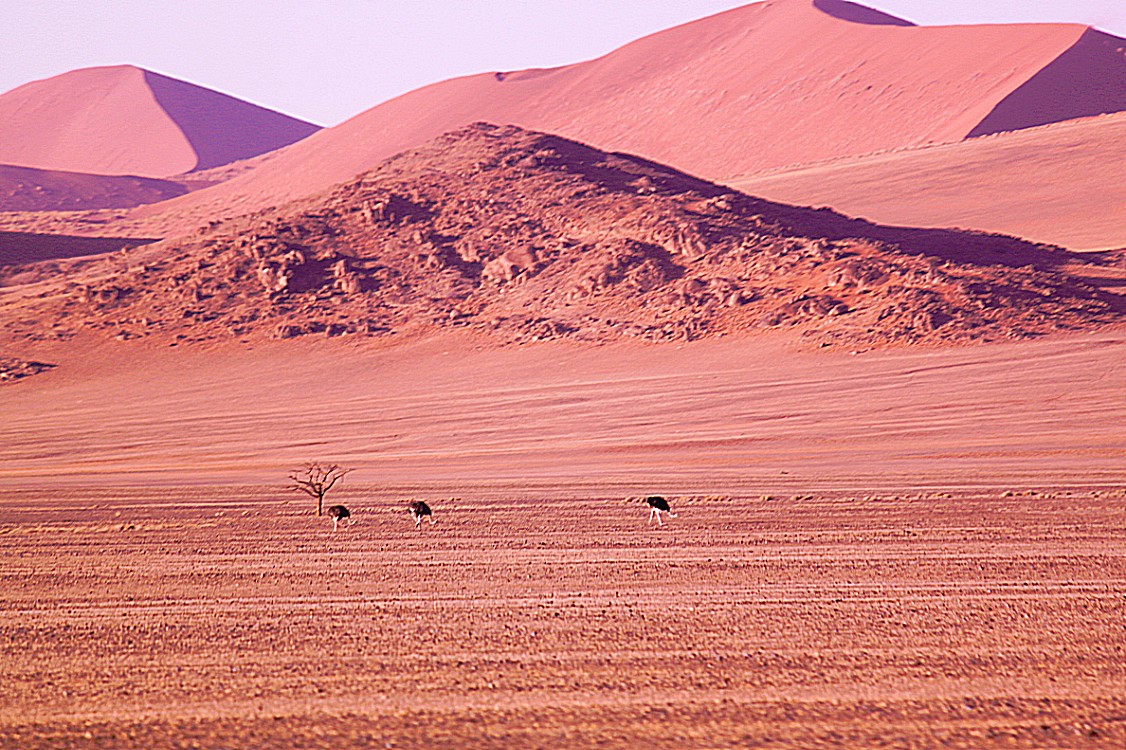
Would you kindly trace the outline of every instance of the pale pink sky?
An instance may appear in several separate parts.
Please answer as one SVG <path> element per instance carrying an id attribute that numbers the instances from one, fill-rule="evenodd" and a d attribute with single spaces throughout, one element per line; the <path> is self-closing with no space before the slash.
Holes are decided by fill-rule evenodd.
<path id="1" fill-rule="evenodd" d="M 332 125 L 396 95 L 428 83 L 474 72 L 554 66 L 596 57 L 645 34 L 744 4 L 741 0 L 159 0 L 15 0 L 5 2 L 0 27 L 0 93 L 30 81 L 83 67 L 128 63 L 203 85 L 324 125 Z M 873 0 L 864 4 L 924 25 L 963 23 L 1077 22 L 1126 37 L 1126 2 L 1120 0 Z"/>

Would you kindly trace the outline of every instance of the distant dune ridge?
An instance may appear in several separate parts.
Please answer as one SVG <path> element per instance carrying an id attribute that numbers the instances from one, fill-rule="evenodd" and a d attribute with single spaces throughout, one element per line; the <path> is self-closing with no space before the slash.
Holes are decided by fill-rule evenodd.
<path id="1" fill-rule="evenodd" d="M 101 175 L 76 172 L 54 171 L 0 164 L 0 211 L 48 211 L 89 210 L 130 207 L 162 201 L 188 192 L 187 187 L 179 182 L 150 178 L 122 175 Z"/>
<path id="2" fill-rule="evenodd" d="M 4 266 L 17 267 L 47 261 L 112 253 L 122 249 L 153 241 L 133 238 L 93 237 L 72 237 L 54 234 L 17 233 L 0 231 L 0 282 L 10 282 L 14 279 L 3 271 Z M 38 269 L 32 269 L 31 276 L 42 275 L 44 270 L 49 273 L 51 269 Z"/>
<path id="3" fill-rule="evenodd" d="M 291 144 L 321 129 L 317 126 L 199 86 L 128 65 L 81 69 L 27 84 L 0 95 L 0 163 L 46 170 L 163 178 L 244 159 Z"/>
<path id="4" fill-rule="evenodd" d="M 285 150 L 268 164 L 225 185 L 173 200 L 166 207 L 200 218 L 237 204 L 244 211 L 307 195 L 350 178 L 388 156 L 473 121 L 509 123 L 574 138 L 601 148 L 637 154 L 715 181 L 783 166 L 963 139 L 967 137 L 1126 108 L 1126 67 L 1118 50 L 1126 41 L 1073 24 L 1044 24 L 920 27 L 856 4 L 829 0 L 769 0 L 715 15 L 645 37 L 597 59 L 559 68 L 470 75 L 430 85 L 379 105 Z"/>

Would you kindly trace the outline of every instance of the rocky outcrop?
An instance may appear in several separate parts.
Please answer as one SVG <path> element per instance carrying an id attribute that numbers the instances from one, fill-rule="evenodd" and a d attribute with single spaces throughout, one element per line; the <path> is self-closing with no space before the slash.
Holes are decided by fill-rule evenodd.
<path id="1" fill-rule="evenodd" d="M 1126 313 L 1123 297 L 1098 290 L 1072 272 L 1102 261 L 1005 237 L 963 232 L 882 227 L 822 210 L 803 209 L 762 201 L 623 154 L 609 154 L 554 136 L 480 124 L 441 137 L 425 148 L 403 154 L 325 195 L 247 218 L 212 225 L 193 237 L 120 253 L 68 276 L 54 291 L 41 292 L 12 328 L 18 338 L 90 329 L 123 339 L 164 335 L 180 342 L 218 337 L 387 336 L 399 332 L 465 327 L 513 343 L 559 338 L 593 341 L 620 339 L 678 340 L 782 328 L 820 344 L 859 346 L 1000 339 L 1121 324 Z"/>
<path id="2" fill-rule="evenodd" d="M 52 369 L 57 365 L 36 361 L 5 357 L 0 357 L 0 384 L 14 382 Z"/>

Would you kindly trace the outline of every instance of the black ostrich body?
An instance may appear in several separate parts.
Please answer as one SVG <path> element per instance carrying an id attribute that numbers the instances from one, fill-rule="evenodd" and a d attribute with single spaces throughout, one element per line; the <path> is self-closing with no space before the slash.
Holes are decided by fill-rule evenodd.
<path id="1" fill-rule="evenodd" d="M 332 505 L 327 510 L 327 514 L 333 519 L 334 531 L 337 530 L 339 522 L 345 519 L 349 519 L 349 523 L 351 523 L 351 513 L 344 505 Z"/>
<path id="2" fill-rule="evenodd" d="M 413 501 L 407 506 L 411 516 L 415 523 L 417 528 L 421 529 L 421 522 L 424 517 L 428 519 L 432 524 L 435 523 L 431 509 L 424 501 Z"/>
<path id="3" fill-rule="evenodd" d="M 677 517 L 671 510 L 670 505 L 664 497 L 660 496 L 649 496 L 644 500 L 650 508 L 650 516 L 648 522 L 650 526 L 655 518 L 658 526 L 664 525 L 660 514 L 667 513 L 671 519 Z"/>

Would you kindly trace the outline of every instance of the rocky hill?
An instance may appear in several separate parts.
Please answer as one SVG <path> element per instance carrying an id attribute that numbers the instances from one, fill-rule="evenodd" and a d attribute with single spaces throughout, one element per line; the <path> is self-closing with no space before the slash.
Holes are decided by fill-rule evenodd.
<path id="1" fill-rule="evenodd" d="M 884 227 L 823 210 L 796 208 L 754 198 L 630 155 L 606 153 L 558 136 L 480 123 L 443 135 L 423 147 L 397 155 L 370 172 L 319 196 L 202 229 L 197 235 L 91 258 L 9 268 L 0 311 L 10 335 L 23 339 L 62 338 L 86 331 L 125 340 L 141 337 L 172 343 L 309 336 L 398 336 L 442 329 L 469 329 L 513 342 L 560 338 L 593 341 L 620 339 L 681 340 L 774 328 L 795 328 L 811 342 L 849 346 L 1001 339 L 1112 325 L 1126 321 L 1126 298 L 1094 288 L 1068 272 L 1086 263 L 1073 253 L 1008 237 L 965 232 Z"/>

